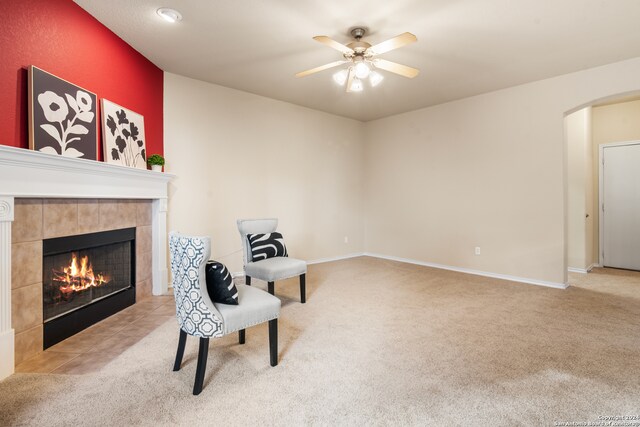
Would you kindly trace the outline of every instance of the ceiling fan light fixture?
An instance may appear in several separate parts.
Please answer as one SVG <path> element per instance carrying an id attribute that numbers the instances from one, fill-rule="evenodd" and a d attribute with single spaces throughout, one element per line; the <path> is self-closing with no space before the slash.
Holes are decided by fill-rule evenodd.
<path id="1" fill-rule="evenodd" d="M 364 89 L 363 88 L 362 80 L 356 77 L 355 79 L 354 77 L 351 83 L 350 90 L 352 92 L 360 92 Z"/>
<path id="2" fill-rule="evenodd" d="M 370 72 L 370 69 L 368 65 L 363 61 L 358 61 L 360 62 L 357 62 L 354 69 L 356 77 L 360 79 L 365 79 L 369 76 Z"/>
<path id="3" fill-rule="evenodd" d="M 333 74 L 333 79 L 338 85 L 342 86 L 346 83 L 348 76 L 349 69 L 343 69 Z"/>
<path id="4" fill-rule="evenodd" d="M 173 23 L 175 23 L 182 20 L 182 15 L 177 11 L 173 9 L 169 8 L 160 8 L 157 10 L 157 14 L 161 17 L 168 22 Z"/>
<path id="5" fill-rule="evenodd" d="M 368 79 L 371 87 L 376 87 L 384 80 L 384 76 L 375 70 L 379 69 L 408 78 L 415 78 L 420 70 L 380 58 L 377 56 L 418 41 L 416 36 L 408 32 L 403 33 L 395 37 L 373 45 L 361 40 L 367 29 L 360 27 L 351 29 L 351 34 L 356 40 L 344 45 L 324 35 L 313 36 L 314 40 L 342 53 L 343 60 L 336 61 L 295 74 L 296 77 L 303 77 L 345 64 L 349 64 L 346 69 L 333 73 L 333 79 L 338 85 L 346 86 L 346 92 L 361 92 L 364 88 L 363 81 Z"/>
<path id="6" fill-rule="evenodd" d="M 369 80 L 372 87 L 376 87 L 379 84 L 384 80 L 384 76 L 381 74 L 375 71 L 371 71 L 369 75 Z"/>

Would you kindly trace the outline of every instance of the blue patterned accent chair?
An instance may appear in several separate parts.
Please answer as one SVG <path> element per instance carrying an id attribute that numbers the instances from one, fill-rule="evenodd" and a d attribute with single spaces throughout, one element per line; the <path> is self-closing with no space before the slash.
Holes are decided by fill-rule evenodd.
<path id="1" fill-rule="evenodd" d="M 278 224 L 278 219 L 272 218 L 270 219 L 243 219 L 237 220 L 237 225 L 241 236 L 243 251 L 244 268 L 246 284 L 251 286 L 251 279 L 256 278 L 264 281 L 268 283 L 268 290 L 270 294 L 274 295 L 274 285 L 275 281 L 300 276 L 300 295 L 301 303 L 306 303 L 306 279 L 307 265 L 305 261 L 289 257 L 277 257 L 269 258 L 257 261 L 253 261 L 251 248 L 248 241 L 247 234 L 265 234 L 275 232 Z"/>
<path id="2" fill-rule="evenodd" d="M 176 314 L 180 329 L 179 343 L 173 371 L 178 371 L 181 365 L 188 334 L 199 338 L 199 351 L 193 395 L 198 395 L 202 390 L 208 352 L 209 338 L 220 337 L 238 331 L 240 345 L 245 343 L 245 328 L 269 321 L 270 364 L 275 367 L 278 363 L 277 346 L 277 324 L 281 303 L 279 299 L 259 289 L 244 285 L 237 285 L 239 305 L 230 305 L 213 303 L 208 294 L 206 285 L 205 266 L 210 256 L 211 246 L 210 237 L 191 237 L 172 232 L 169 235 L 169 240 L 173 286 L 176 305 Z"/>

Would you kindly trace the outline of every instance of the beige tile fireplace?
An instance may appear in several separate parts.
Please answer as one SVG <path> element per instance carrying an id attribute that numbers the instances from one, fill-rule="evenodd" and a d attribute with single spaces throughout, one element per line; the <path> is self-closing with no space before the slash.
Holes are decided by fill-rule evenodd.
<path id="1" fill-rule="evenodd" d="M 168 183 L 174 176 L 170 174 L 110 165 L 100 162 L 45 154 L 24 149 L 0 146 L 0 380 L 12 374 L 16 364 L 42 351 L 43 326 L 42 301 L 42 261 L 43 239 L 136 227 L 136 297 L 165 294 L 167 290 L 167 231 L 166 226 Z"/>
<path id="2" fill-rule="evenodd" d="M 151 284 L 152 256 L 152 202 L 147 200 L 85 199 L 14 199 L 14 220 L 12 224 L 12 325 L 15 332 L 15 366 L 41 352 L 43 348 L 42 289 L 42 243 L 43 239 L 69 236 L 123 228 L 136 227 L 136 300 L 138 301 L 152 294 Z"/>

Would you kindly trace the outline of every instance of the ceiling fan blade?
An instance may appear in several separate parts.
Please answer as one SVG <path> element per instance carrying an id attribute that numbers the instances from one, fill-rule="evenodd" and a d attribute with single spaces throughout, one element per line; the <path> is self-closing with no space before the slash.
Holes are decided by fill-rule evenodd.
<path id="1" fill-rule="evenodd" d="M 346 84 L 346 92 L 352 92 L 351 87 L 353 80 L 355 77 L 355 73 L 353 67 L 350 67 Z"/>
<path id="2" fill-rule="evenodd" d="M 404 46 L 417 41 L 417 37 L 411 33 L 406 32 L 395 37 L 385 41 L 372 46 L 367 49 L 367 53 L 373 56 L 376 55 L 382 54 L 387 52 Z"/>
<path id="3" fill-rule="evenodd" d="M 355 53 L 354 50 L 342 44 L 337 42 L 326 36 L 314 36 L 313 39 L 345 54 L 352 55 Z"/>
<path id="4" fill-rule="evenodd" d="M 419 70 L 414 68 L 393 62 L 382 59 L 377 59 L 373 61 L 373 62 L 376 67 L 408 78 L 413 78 L 419 74 Z"/>
<path id="5" fill-rule="evenodd" d="M 324 70 L 338 66 L 348 61 L 339 60 L 341 61 L 337 61 L 330 63 L 311 69 L 301 72 L 297 73 L 295 76 L 299 78 L 302 77 L 319 72 Z"/>

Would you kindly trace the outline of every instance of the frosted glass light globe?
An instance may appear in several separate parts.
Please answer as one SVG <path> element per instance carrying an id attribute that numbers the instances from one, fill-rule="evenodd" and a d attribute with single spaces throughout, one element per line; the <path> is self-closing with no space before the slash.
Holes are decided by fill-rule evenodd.
<path id="1" fill-rule="evenodd" d="M 357 78 L 354 78 L 352 81 L 350 89 L 351 92 L 361 92 L 363 89 L 363 85 L 361 80 Z"/>
<path id="2" fill-rule="evenodd" d="M 364 79 L 368 77 L 370 72 L 369 66 L 363 61 L 359 61 L 361 62 L 357 62 L 354 69 L 356 77 L 360 79 Z"/>
<path id="3" fill-rule="evenodd" d="M 375 71 L 371 71 L 369 77 L 370 83 L 372 87 L 376 87 L 377 85 L 381 83 L 384 78 L 383 75 Z"/>
<path id="4" fill-rule="evenodd" d="M 348 69 L 343 69 L 333 74 L 333 79 L 338 85 L 343 86 L 345 83 L 347 79 L 348 75 Z"/>

